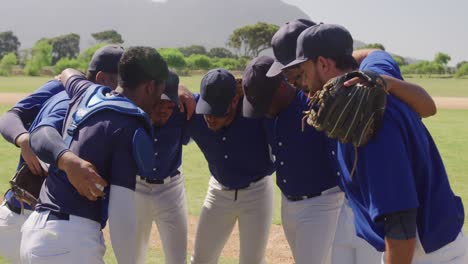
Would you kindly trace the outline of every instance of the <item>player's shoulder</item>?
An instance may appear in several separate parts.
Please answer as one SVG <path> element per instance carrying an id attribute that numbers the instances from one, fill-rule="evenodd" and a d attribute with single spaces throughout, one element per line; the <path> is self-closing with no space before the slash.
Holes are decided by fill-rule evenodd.
<path id="1" fill-rule="evenodd" d="M 39 107 L 54 96 L 64 90 L 62 83 L 56 80 L 51 80 L 43 85 L 32 93 L 18 102 L 13 108 L 17 108 L 21 109 L 26 108 L 31 108 L 31 106 L 37 106 Z"/>
<path id="2" fill-rule="evenodd" d="M 383 75 L 387 75 L 392 77 L 397 78 L 402 80 L 403 78 L 401 74 L 400 69 L 397 63 L 394 59 L 389 53 L 384 51 L 377 50 L 372 52 L 362 61 L 359 69 L 365 71 L 372 71 Z"/>
<path id="3" fill-rule="evenodd" d="M 70 99 L 68 95 L 65 91 L 61 91 L 50 98 L 49 101 L 53 103 L 58 103 L 63 101 L 67 101 L 67 103 Z"/>
<path id="4" fill-rule="evenodd" d="M 51 80 L 47 82 L 42 86 L 35 91 L 38 92 L 47 92 L 54 95 L 64 91 L 64 87 L 62 83 L 60 81 L 56 80 Z"/>

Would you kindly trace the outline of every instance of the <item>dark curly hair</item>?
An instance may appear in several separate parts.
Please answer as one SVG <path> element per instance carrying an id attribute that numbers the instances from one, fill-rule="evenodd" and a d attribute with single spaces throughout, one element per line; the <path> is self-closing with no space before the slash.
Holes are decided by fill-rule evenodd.
<path id="1" fill-rule="evenodd" d="M 167 64 L 160 54 L 154 48 L 137 46 L 128 48 L 124 53 L 119 63 L 119 86 L 128 89 L 133 90 L 140 84 L 146 81 L 155 80 L 157 84 L 164 82 L 168 77 L 169 72 Z"/>

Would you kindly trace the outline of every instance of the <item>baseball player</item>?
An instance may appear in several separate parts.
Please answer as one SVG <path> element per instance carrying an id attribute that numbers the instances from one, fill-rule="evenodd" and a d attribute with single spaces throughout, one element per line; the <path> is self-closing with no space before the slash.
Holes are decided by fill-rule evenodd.
<path id="1" fill-rule="evenodd" d="M 277 184 L 282 192 L 282 220 L 284 230 L 295 259 L 296 263 L 329 263 L 332 244 L 335 232 L 343 194 L 337 187 L 336 167 L 334 162 L 330 162 L 329 157 L 333 155 L 332 148 L 333 141 L 311 127 L 307 127 L 301 132 L 303 111 L 309 109 L 307 96 L 300 90 L 296 90 L 287 83 L 281 73 L 281 67 L 295 59 L 296 40 L 301 32 L 315 23 L 311 21 L 301 19 L 289 22 L 282 26 L 273 37 L 272 44 L 276 60 L 264 56 L 254 59 L 247 67 L 244 73 L 244 115 L 248 117 L 257 117 L 266 115 L 271 117 L 270 142 L 275 159 L 275 163 L 277 170 Z M 365 255 L 377 255 L 360 250 Z M 429 105 L 433 103 L 429 96 L 427 100 Z M 376 263 L 370 260 L 362 263 Z M 353 263 L 348 259 L 345 263 Z M 305 168 L 302 164 L 309 164 Z M 355 233 L 353 229 L 351 235 Z"/>
<path id="2" fill-rule="evenodd" d="M 282 192 L 282 221 L 284 230 L 296 263 L 330 263 L 330 256 L 339 214 L 342 204 L 344 195 L 337 186 L 336 172 L 339 168 L 331 158 L 334 154 L 335 141 L 327 138 L 324 133 L 319 132 L 311 127 L 305 127 L 302 131 L 302 120 L 303 112 L 309 108 L 308 99 L 301 90 L 296 90 L 287 83 L 281 73 L 271 78 L 265 75 L 273 63 L 273 59 L 266 56 L 262 56 L 253 60 L 245 70 L 243 80 L 243 87 L 245 91 L 244 104 L 244 115 L 250 117 L 260 117 L 266 115 L 271 117 L 270 142 L 275 159 L 278 186 Z M 370 260 L 358 263 L 376 263 Z M 370 252 L 367 256 L 371 257 L 377 255 Z"/>
<path id="3" fill-rule="evenodd" d="M 139 251 L 138 257 L 135 263 L 146 263 L 148 244 L 152 223 L 155 222 L 159 231 L 165 257 L 165 262 L 169 264 L 186 263 L 187 249 L 187 210 L 183 177 L 181 170 L 182 156 L 182 144 L 188 142 L 183 142 L 183 129 L 186 124 L 185 114 L 173 110 L 179 103 L 178 93 L 179 77 L 170 71 L 164 94 L 161 97 L 161 102 L 151 115 L 154 126 L 154 133 L 153 138 L 155 151 L 154 156 L 154 177 L 151 179 L 138 177 L 136 185 L 136 208 L 138 217 L 137 236 Z"/>
<path id="4" fill-rule="evenodd" d="M 381 258 L 381 253 L 374 248 L 368 243 L 356 234 L 354 222 L 354 215 L 347 199 L 345 199 L 340 214 L 333 247 L 332 258 L 332 263 L 336 264 L 345 263 L 377 263 Z M 422 117 L 428 117 L 436 114 L 436 108 L 433 100 L 425 91 L 425 90 L 417 85 L 406 82 L 391 83 L 393 80 L 389 80 L 392 87 L 389 91 L 391 94 L 406 103 Z M 367 54 L 377 50 L 361 49 L 353 52 L 353 56 L 359 65 Z"/>
<path id="5" fill-rule="evenodd" d="M 32 94 L 18 102 L 13 108 L 3 115 L 0 121 L 0 132 L 7 141 L 20 147 L 21 151 L 20 161 L 17 168 L 20 168 L 25 162 L 30 169 L 32 173 L 39 176 L 43 176 L 47 175 L 47 168 L 42 168 L 39 161 L 36 156 L 29 147 L 29 132 L 33 130 L 36 126 L 48 125 L 54 128 L 58 131 L 62 131 L 62 125 L 68 105 L 69 100 L 62 84 L 58 80 L 54 80 L 47 83 Z M 21 238 L 20 228 L 31 212 L 31 206 L 26 203 L 21 204 L 14 196 L 10 189 L 5 195 L 4 203 L 0 208 L 0 235 L 3 239 L 0 243 L 0 255 L 13 263 L 19 263 L 20 240 Z M 89 65 L 88 70 L 87 78 L 94 82 L 110 86 L 115 85 L 116 81 L 117 65 L 123 51 L 121 47 L 109 45 L 96 51 Z M 115 80 L 111 80 L 114 75 Z"/>
<path id="6" fill-rule="evenodd" d="M 325 153 L 329 153 L 328 149 L 331 141 L 322 133 L 316 131 L 311 127 L 306 127 L 302 133 L 301 128 L 301 120 L 302 112 L 307 109 L 307 98 L 302 92 L 298 92 L 285 81 L 283 75 L 279 74 L 274 77 L 269 78 L 265 75 L 275 61 L 271 58 L 264 55 L 255 59 L 245 68 L 243 79 L 243 86 L 245 93 L 243 108 L 245 117 L 262 117 L 266 115 L 270 117 L 269 139 L 272 152 L 275 157 L 277 184 L 282 193 L 281 212 L 282 224 L 287 240 L 292 251 L 295 263 L 330 263 L 330 254 L 340 210 L 344 197 L 337 184 L 334 165 Z M 275 107 L 270 110 L 273 100 Z M 285 86 L 279 90 L 278 86 Z M 280 91 L 275 94 L 276 88 Z"/>
<path id="7" fill-rule="evenodd" d="M 31 205 L 18 201 L 14 196 L 13 191 L 9 190 L 5 195 L 5 199 L 3 204 L 0 208 L 0 232 L 2 239 L 0 243 L 0 255 L 12 263 L 20 263 L 19 256 L 21 235 L 20 228 L 31 212 Z M 68 105 L 68 96 L 63 92 L 62 92 L 52 97 L 44 103 L 40 112 L 39 112 L 31 125 L 30 129 L 34 129 L 36 126 L 43 125 L 48 125 L 57 129 L 61 129 L 63 121 Z M 22 149 L 22 155 L 27 156 L 26 151 L 32 152 L 28 147 L 24 147 L 28 142 L 19 144 Z M 42 177 L 47 168 L 42 168 L 40 164 L 38 168 L 41 175 L 34 174 L 33 177 Z M 25 162 L 23 158 L 20 157 L 18 168 L 21 168 Z M 2 126 L 5 125 L 2 121 Z M 35 156 L 30 157 L 35 159 Z"/>
<path id="8" fill-rule="evenodd" d="M 270 176 L 274 170 L 268 147 L 263 120 L 247 119 L 241 116 L 242 106 L 242 96 L 236 93 L 236 82 L 233 75 L 224 69 L 215 69 L 208 72 L 201 81 L 201 92 L 197 99 L 196 113 L 192 118 L 187 128 L 187 133 L 197 144 L 206 158 L 212 176 L 209 182 L 209 187 L 200 216 L 195 239 L 194 251 L 191 259 L 192 263 L 217 263 L 222 250 L 234 226 L 238 221 L 240 236 L 240 263 L 266 263 L 264 258 L 271 222 L 272 223 L 274 187 Z"/>
<path id="9" fill-rule="evenodd" d="M 168 73 L 167 64 L 153 47 L 131 47 L 125 51 L 119 63 L 119 86 L 114 93 L 111 88 L 92 84 L 78 71 L 67 69 L 62 73 L 61 80 L 71 100 L 70 106 L 64 124 L 64 141 L 60 138 L 51 138 L 50 129 L 45 126 L 38 127 L 31 134 L 31 147 L 42 160 L 51 164 L 49 175 L 45 181 L 40 194 L 40 203 L 22 227 L 21 258 L 22 263 L 102 263 L 105 247 L 101 231 L 109 217 L 109 227 L 113 249 L 119 263 L 133 263 L 137 257 L 135 193 L 136 174 L 149 178 L 153 165 L 152 129 L 148 114 L 159 102 Z M 69 163 L 63 163 L 62 158 L 67 155 L 72 155 L 73 151 L 81 158 L 95 165 L 90 169 L 95 169 L 105 181 L 96 182 L 95 187 L 103 192 L 103 196 L 90 190 L 91 194 L 96 197 L 94 201 L 80 195 L 71 184 L 66 174 L 57 168 L 67 167 Z"/>
<path id="10" fill-rule="evenodd" d="M 452 192 L 441 158 L 430 135 L 417 114 L 394 96 L 389 94 L 381 128 L 375 137 L 366 145 L 357 149 L 357 157 L 353 145 L 338 143 L 335 158 L 341 169 L 336 172 L 340 177 L 340 183 L 344 190 L 354 214 L 357 234 L 379 251 L 383 252 L 382 263 L 468 263 L 468 242 L 462 231 L 464 212 L 461 199 Z M 320 88 L 329 79 L 352 70 L 353 67 L 338 67 L 337 59 L 352 61 L 352 37 L 346 29 L 338 25 L 322 24 L 306 29 L 298 38 L 296 60 L 285 67 L 297 66 L 302 72 L 301 85 L 313 91 Z M 360 69 L 372 71 L 382 75 L 391 89 L 394 84 L 402 83 L 402 77 L 396 63 L 388 53 L 381 51 L 373 51 L 360 63 Z M 351 179 L 350 172 L 356 160 L 355 172 Z"/>

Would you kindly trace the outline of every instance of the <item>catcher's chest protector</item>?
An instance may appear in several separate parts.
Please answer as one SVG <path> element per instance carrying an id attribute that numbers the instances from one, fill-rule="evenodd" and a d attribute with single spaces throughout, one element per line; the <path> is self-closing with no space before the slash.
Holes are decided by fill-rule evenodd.
<path id="1" fill-rule="evenodd" d="M 145 177 L 150 178 L 152 174 L 153 162 L 153 152 L 154 154 L 152 137 L 153 133 L 152 125 L 148 115 L 140 108 L 127 98 L 112 93 L 112 88 L 97 85 L 93 85 L 88 88 L 76 110 L 72 115 L 72 119 L 64 134 L 64 140 L 67 146 L 70 147 L 75 132 L 85 121 L 99 111 L 110 110 L 118 112 L 122 114 L 134 116 L 142 121 L 144 128 L 137 129 L 133 137 L 133 154 L 139 170 L 139 175 Z"/>

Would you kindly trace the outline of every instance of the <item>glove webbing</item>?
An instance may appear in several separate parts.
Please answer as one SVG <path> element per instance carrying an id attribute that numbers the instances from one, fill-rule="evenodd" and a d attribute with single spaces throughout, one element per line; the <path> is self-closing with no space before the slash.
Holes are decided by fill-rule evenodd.
<path id="1" fill-rule="evenodd" d="M 352 146 L 354 147 L 354 157 L 353 166 L 350 174 L 350 178 L 354 177 L 353 176 L 357 165 L 358 157 L 357 147 L 356 146 Z M 311 111 L 313 111 L 314 110 L 309 110 L 307 111 L 303 111 L 304 115 L 301 121 L 301 131 L 304 132 L 305 128 L 305 123 Z M 313 98 L 315 98 L 316 97 L 318 93 L 316 93 L 312 96 L 310 96 L 311 91 L 310 93 L 309 91 L 309 98 L 311 98 L 311 99 L 308 104 L 309 108 L 313 102 Z"/>

